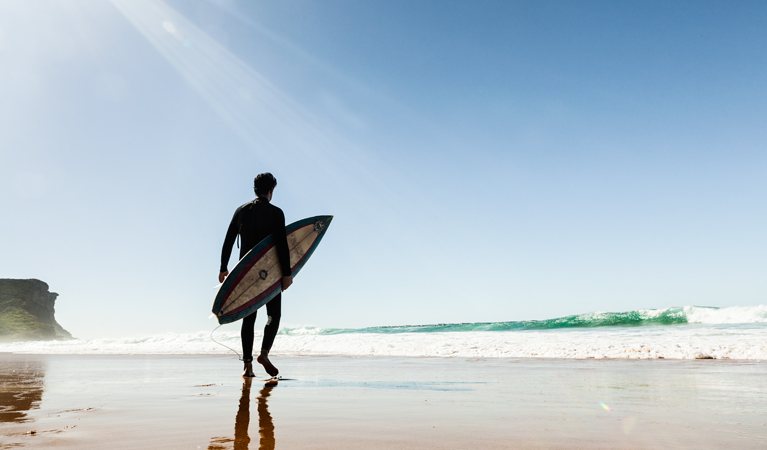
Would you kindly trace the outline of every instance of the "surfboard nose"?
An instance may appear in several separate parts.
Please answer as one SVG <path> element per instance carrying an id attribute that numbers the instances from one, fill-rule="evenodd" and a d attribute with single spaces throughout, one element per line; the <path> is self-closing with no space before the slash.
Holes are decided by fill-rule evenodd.
<path id="1" fill-rule="evenodd" d="M 322 222 L 323 222 L 322 226 L 323 230 L 327 230 L 333 218 L 333 216 L 332 215 L 328 215 Z"/>

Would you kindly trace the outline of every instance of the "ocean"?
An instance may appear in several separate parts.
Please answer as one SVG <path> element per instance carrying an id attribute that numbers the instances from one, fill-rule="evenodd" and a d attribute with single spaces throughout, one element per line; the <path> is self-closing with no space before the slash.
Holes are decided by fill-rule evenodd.
<path id="1" fill-rule="evenodd" d="M 311 356 L 328 355 L 490 358 L 499 357 L 601 359 L 607 358 L 630 359 L 726 359 L 767 360 L 767 305 L 754 306 L 712 307 L 689 306 L 617 312 L 595 312 L 538 321 L 385 326 L 353 329 L 307 327 L 281 329 L 272 351 L 275 356 Z M 240 350 L 239 324 L 235 323 L 216 330 L 211 337 L 211 330 L 189 333 L 173 333 L 125 338 L 13 343 L 0 344 L 0 352 L 50 354 L 222 354 Z"/>

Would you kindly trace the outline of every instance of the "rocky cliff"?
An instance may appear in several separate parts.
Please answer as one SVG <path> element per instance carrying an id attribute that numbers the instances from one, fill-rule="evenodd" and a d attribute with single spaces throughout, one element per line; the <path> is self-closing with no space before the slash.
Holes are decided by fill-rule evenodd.
<path id="1" fill-rule="evenodd" d="M 58 294 L 49 292 L 49 287 L 45 282 L 35 279 L 0 279 L 0 340 L 7 341 L 66 339 L 72 338 L 71 334 L 65 330 L 56 322 L 54 306 Z"/>

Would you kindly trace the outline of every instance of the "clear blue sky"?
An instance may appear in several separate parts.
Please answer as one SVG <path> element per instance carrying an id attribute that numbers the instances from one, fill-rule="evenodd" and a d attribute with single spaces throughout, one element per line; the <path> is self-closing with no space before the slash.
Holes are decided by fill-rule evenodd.
<path id="1" fill-rule="evenodd" d="M 252 199 L 252 177 L 270 170 L 279 180 L 273 201 L 285 211 L 288 222 L 319 214 L 336 215 L 324 241 L 284 298 L 283 324 L 335 327 L 540 319 L 591 311 L 614 311 L 687 305 L 725 306 L 763 304 L 767 299 L 767 6 L 764 2 L 458 1 L 250 1 L 19 0 L 0 2 L 0 277 L 43 279 L 60 295 L 56 314 L 63 326 L 80 338 L 205 330 L 216 325 L 209 317 L 224 234 L 235 207 Z"/>

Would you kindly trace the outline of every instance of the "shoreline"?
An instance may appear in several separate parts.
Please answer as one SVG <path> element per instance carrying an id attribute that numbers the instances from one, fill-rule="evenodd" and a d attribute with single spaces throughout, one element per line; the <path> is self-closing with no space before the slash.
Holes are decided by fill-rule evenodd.
<path id="1" fill-rule="evenodd" d="M 528 331 L 473 331 L 381 334 L 369 333 L 279 335 L 271 354 L 282 356 L 335 356 L 434 357 L 482 358 L 518 358 L 523 357 L 581 359 L 666 359 L 689 360 L 701 359 L 760 360 L 767 361 L 767 344 L 763 337 L 767 331 L 767 324 L 754 324 L 695 325 L 660 327 L 629 327 L 575 328 L 560 330 Z M 35 354 L 177 354 L 220 355 L 234 354 L 218 342 L 239 351 L 240 344 L 239 330 L 229 329 L 217 332 L 213 342 L 209 331 L 177 334 L 171 333 L 147 336 L 4 344 L 0 344 L 0 351 Z"/>
<path id="2" fill-rule="evenodd" d="M 273 357 L 286 379 L 268 390 L 260 377 L 247 382 L 240 377 L 241 363 L 229 355 L 54 355 L 0 354 L 3 399 L 16 398 L 13 409 L 0 412 L 0 439 L 6 447 L 70 449 L 127 448 L 200 448 L 212 450 L 228 448 L 378 448 L 407 447 L 440 449 L 477 447 L 486 448 L 733 448 L 764 448 L 767 444 L 767 364 L 758 361 L 593 359 L 393 357 L 339 356 Z"/>
<path id="3" fill-rule="evenodd" d="M 673 362 L 696 362 L 707 361 L 713 364 L 714 362 L 733 363 L 767 364 L 767 359 L 748 359 L 705 357 L 692 359 L 659 357 L 651 358 L 587 357 L 581 358 L 537 356 L 475 356 L 471 357 L 434 355 L 421 356 L 403 355 L 367 355 L 345 354 L 281 354 L 277 352 L 270 352 L 269 358 L 292 359 L 314 358 L 381 359 L 422 359 L 479 361 L 484 360 L 518 360 L 541 361 L 632 361 L 660 362 L 664 361 Z M 121 357 L 152 358 L 164 359 L 169 358 L 203 358 L 207 357 L 240 360 L 234 355 L 228 355 L 224 353 L 86 353 L 33 353 L 6 351 L 0 351 L 0 359 L 4 356 L 24 356 L 45 358 L 50 357 L 94 358 Z"/>

